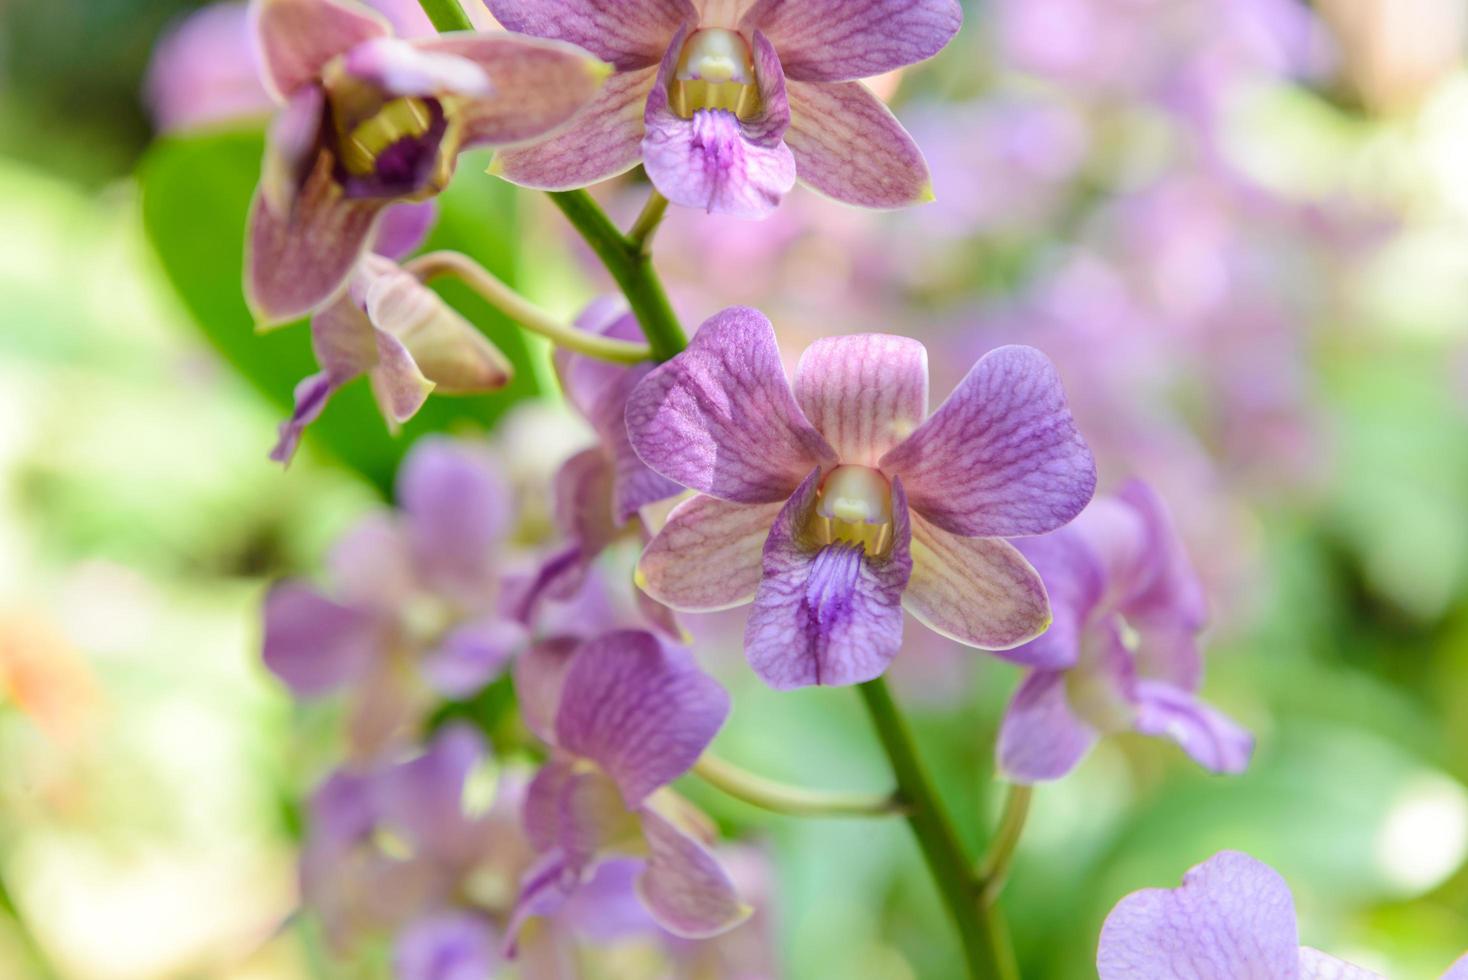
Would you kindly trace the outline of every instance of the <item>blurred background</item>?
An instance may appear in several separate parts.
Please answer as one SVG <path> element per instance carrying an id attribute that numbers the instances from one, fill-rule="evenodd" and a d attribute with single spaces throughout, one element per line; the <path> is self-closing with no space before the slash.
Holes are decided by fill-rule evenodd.
<path id="1" fill-rule="evenodd" d="M 855 212 L 799 190 L 764 224 L 672 213 L 655 251 L 687 326 L 734 302 L 764 308 L 792 358 L 816 335 L 877 329 L 920 337 L 932 352 L 935 402 L 987 348 L 1020 340 L 1056 360 L 1108 488 L 1136 474 L 1168 499 L 1211 594 L 1207 696 L 1258 734 L 1256 762 L 1243 778 L 1208 778 L 1168 744 L 1109 739 L 1066 781 L 1040 788 L 1004 904 L 1026 977 L 1087 977 L 1103 916 L 1130 889 L 1175 885 L 1185 870 L 1223 847 L 1246 850 L 1278 868 L 1293 885 L 1306 942 L 1398 978 L 1435 978 L 1468 942 L 1468 6 L 1454 0 L 995 0 L 969 4 L 965 31 L 937 60 L 876 83 L 926 150 L 939 203 L 897 216 Z M 532 487 L 588 438 L 561 403 L 546 352 L 464 293 L 448 295 L 517 361 L 518 383 L 492 398 L 437 401 L 394 440 L 360 384 L 335 400 L 288 472 L 265 459 L 295 382 L 312 369 L 304 327 L 256 337 L 239 289 L 243 221 L 269 107 L 249 61 L 242 6 L 166 0 L 5 0 L 0 6 L 0 977 L 81 980 L 382 976 L 381 962 L 337 962 L 298 903 L 295 866 L 304 796 L 331 764 L 339 705 L 296 706 L 259 662 L 259 605 L 267 583 L 285 574 L 315 575 L 332 537 L 387 500 L 395 467 L 413 437 L 432 430 L 488 439 L 521 486 Z M 951 978 L 952 940 L 902 823 L 789 819 L 762 814 L 691 783 L 685 790 L 763 862 L 782 977 Z M 767 692 L 740 663 L 737 616 L 689 624 L 737 704 L 720 752 L 766 774 L 828 788 L 883 788 L 888 778 L 851 691 Z M 969 843 L 977 848 L 996 817 L 991 745 L 1017 670 L 912 632 L 894 677 Z M 467 250 L 549 308 L 570 315 L 606 285 L 545 202 L 496 181 L 477 156 L 463 162 L 431 244 Z M 625 222 L 646 193 L 636 173 L 597 194 Z M 422 29 L 411 4 L 382 2 L 405 30 Z"/>

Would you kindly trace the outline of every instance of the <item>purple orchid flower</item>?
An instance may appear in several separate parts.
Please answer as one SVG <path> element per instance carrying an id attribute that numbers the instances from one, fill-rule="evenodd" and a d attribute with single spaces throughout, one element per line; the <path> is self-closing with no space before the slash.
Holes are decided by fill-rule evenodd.
<path id="1" fill-rule="evenodd" d="M 364 374 L 369 378 L 374 398 L 393 431 L 416 415 L 430 394 L 462 395 L 486 393 L 502 389 L 513 378 L 513 367 L 500 350 L 438 295 L 394 261 L 418 246 L 432 220 L 433 202 L 395 205 L 387 210 L 377 230 L 374 250 L 360 259 L 351 272 L 345 292 L 311 318 L 312 346 L 321 371 L 304 379 L 296 388 L 294 412 L 281 426 L 271 459 L 286 464 L 293 458 L 306 427 L 320 416 L 334 392 Z"/>
<path id="2" fill-rule="evenodd" d="M 543 673 L 532 701 L 543 708 L 555 701 L 554 712 L 527 711 L 525 718 L 555 750 L 528 790 L 524 813 L 525 832 L 542 858 L 525 877 L 511 935 L 530 918 L 556 914 L 605 861 L 634 858 L 642 865 L 635 885 L 641 901 L 658 925 L 677 936 L 699 938 L 721 934 L 742 922 L 751 911 L 737 899 L 731 880 L 699 838 L 687 828 L 698 823 L 694 811 L 666 786 L 691 768 L 722 725 L 730 709 L 727 693 L 700 670 L 685 650 L 668 646 L 646 631 L 618 631 L 591 640 L 561 662 L 561 670 Z"/>
<path id="3" fill-rule="evenodd" d="M 460 149 L 477 145 L 505 145 L 538 138 L 567 122 L 595 93 L 605 77 L 605 65 L 580 49 L 558 42 L 482 33 L 404 39 L 395 37 L 384 18 L 347 0 L 253 0 L 259 60 L 267 87 L 284 106 L 270 132 L 259 191 L 249 221 L 246 293 L 256 314 L 266 325 L 288 322 L 324 304 L 340 289 L 366 247 L 382 209 L 397 200 L 423 200 L 448 184 Z"/>
<path id="4" fill-rule="evenodd" d="M 1072 524 L 1050 535 L 1019 542 L 1019 548 L 1039 571 L 1049 591 L 1055 620 L 1048 631 L 1029 645 L 1030 659 L 1052 665 L 1036 669 L 1019 687 L 1005 715 L 998 746 L 1001 768 L 1011 780 L 1024 783 L 1055 779 L 1070 771 L 1104 733 L 1128 729 L 1174 740 L 1200 764 L 1216 772 L 1237 773 L 1247 768 L 1254 739 L 1236 724 L 1196 699 L 1203 669 L 1197 639 L 1205 620 L 1207 602 L 1160 499 L 1145 484 L 1132 480 L 1113 498 L 1098 498 Z"/>
<path id="5" fill-rule="evenodd" d="M 971 646 L 1006 651 L 1040 635 L 1050 618 L 1044 585 L 1035 571 L 1006 537 L 1052 532 L 1079 513 L 1095 491 L 1095 464 L 1071 417 L 1057 375 L 1045 357 L 1030 347 L 1001 347 L 982 358 L 943 405 L 929 418 L 926 349 L 915 340 L 880 334 L 820 339 L 801 356 L 792 390 L 784 375 L 771 322 L 755 310 L 733 307 L 706 321 L 687 350 L 648 375 L 628 400 L 627 423 L 634 449 L 653 470 L 701 494 L 678 506 L 642 555 L 639 581 L 653 597 L 676 610 L 711 611 L 755 601 L 745 637 L 747 659 L 762 679 L 776 689 L 861 683 L 881 674 L 901 646 L 903 606 L 936 631 Z M 1047 647 L 1009 653 L 1024 664 L 1054 666 Z"/>
<path id="6" fill-rule="evenodd" d="M 1269 866 L 1242 852 L 1223 851 L 1189 871 L 1178 889 L 1145 889 L 1124 897 L 1107 917 L 1100 938 L 1097 962 L 1100 980 L 1155 980 L 1161 976 L 1184 980 L 1239 980 L 1244 977 L 1277 980 L 1385 980 L 1378 974 L 1300 944 L 1292 893 L 1283 878 Z M 1442 976 L 1442 980 L 1462 980 L 1468 973 L 1467 955 Z"/>
<path id="7" fill-rule="evenodd" d="M 477 896 L 508 892 L 534 857 L 519 829 L 518 810 L 523 801 L 524 782 L 510 770 L 499 775 L 492 804 L 476 810 L 465 797 L 473 777 L 488 758 L 483 738 L 468 726 L 454 725 L 441 730 L 424 750 L 408 759 L 340 769 L 327 778 L 312 795 L 308 810 L 308 833 L 301 855 L 302 893 L 308 905 L 321 917 L 333 945 L 345 949 L 367 934 L 383 931 L 396 932 L 400 977 L 457 977 L 428 971 L 429 949 L 452 961 L 483 962 L 486 952 L 497 960 L 499 928 L 509 913 L 509 904 L 466 904 L 464 882 L 478 881 Z"/>
<path id="8" fill-rule="evenodd" d="M 338 543 L 331 556 L 332 588 L 329 593 L 302 581 L 287 580 L 273 587 L 265 600 L 264 655 L 266 666 L 300 698 L 317 698 L 349 687 L 357 693 L 362 725 L 388 728 L 411 695 L 403 678 L 419 676 L 437 693 L 451 697 L 467 696 L 496 676 L 527 641 L 524 627 L 501 613 L 500 553 L 510 524 L 509 494 L 490 461 L 471 449 L 444 438 L 419 440 L 403 464 L 396 489 L 402 516 L 370 517 Z"/>
<path id="9" fill-rule="evenodd" d="M 611 62 L 617 71 L 597 99 L 563 132 L 533 146 L 500 152 L 493 171 L 516 183 L 549 190 L 583 187 L 622 173 L 641 161 L 656 188 L 673 203 L 714 212 L 760 218 L 775 207 L 798 179 L 834 199 L 870 208 L 897 208 L 932 199 L 929 175 L 920 150 L 882 102 L 856 81 L 921 61 L 939 52 L 959 30 L 963 13 L 956 0 L 600 0 L 486 0 L 495 17 L 510 30 L 576 43 Z"/>

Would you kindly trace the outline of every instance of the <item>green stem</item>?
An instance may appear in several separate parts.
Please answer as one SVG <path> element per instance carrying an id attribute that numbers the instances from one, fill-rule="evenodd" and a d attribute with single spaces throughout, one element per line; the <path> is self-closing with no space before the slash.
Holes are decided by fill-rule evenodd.
<path id="1" fill-rule="evenodd" d="M 474 25 L 457 0 L 419 0 L 420 5 L 435 29 L 440 32 L 473 31 Z"/>
<path id="2" fill-rule="evenodd" d="M 1014 854 L 1025 823 L 1033 796 L 1033 787 L 1026 785 L 1010 784 L 999 824 L 991 841 L 988 852 L 976 872 L 981 899 L 985 905 L 993 905 L 997 900 L 1007 878 Z"/>
<path id="3" fill-rule="evenodd" d="M 892 794 L 877 795 L 816 791 L 789 785 L 746 771 L 710 753 L 705 753 L 694 766 L 693 772 L 710 785 L 730 796 L 762 809 L 793 816 L 879 816 L 903 813 L 903 807 Z"/>
<path id="4" fill-rule="evenodd" d="M 648 255 L 619 231 L 596 202 L 583 190 L 548 193 L 549 197 L 591 247 L 623 292 L 648 341 L 655 360 L 662 361 L 671 358 L 687 346 L 687 340 Z"/>
<path id="5" fill-rule="evenodd" d="M 462 282 L 498 310 L 530 331 L 547 338 L 560 347 L 595 358 L 617 363 L 634 364 L 647 360 L 652 352 L 646 345 L 604 337 L 568 326 L 526 299 L 466 255 L 450 251 L 427 253 L 406 263 L 404 269 L 423 281 L 442 276 L 451 276 Z"/>
<path id="6" fill-rule="evenodd" d="M 627 235 L 627 240 L 638 249 L 640 254 L 649 254 L 652 237 L 661 223 L 669 205 L 669 201 L 657 190 L 653 189 L 644 206 Z"/>
<path id="7" fill-rule="evenodd" d="M 969 862 L 957 834 L 920 761 L 908 727 L 884 680 L 879 677 L 858 686 L 880 741 L 896 776 L 899 798 L 909 806 L 907 818 L 941 898 L 958 931 L 967 971 L 972 980 L 1003 980 L 1011 975 L 1004 967 L 1000 954 L 996 919 L 981 912 L 978 892 L 969 870 Z"/>

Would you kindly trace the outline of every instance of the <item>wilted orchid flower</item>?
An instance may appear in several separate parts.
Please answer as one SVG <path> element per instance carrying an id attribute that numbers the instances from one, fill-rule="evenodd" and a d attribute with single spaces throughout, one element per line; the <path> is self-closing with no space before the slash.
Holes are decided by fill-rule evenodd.
<path id="1" fill-rule="evenodd" d="M 547 677 L 525 718 L 555 750 L 529 788 L 524 813 L 525 831 L 542 858 L 524 879 L 515 923 L 555 913 L 605 861 L 635 857 L 643 863 L 635 886 L 644 906 L 661 927 L 676 935 L 695 938 L 716 935 L 741 923 L 751 911 L 737 899 L 731 880 L 699 838 L 697 814 L 666 786 L 691 768 L 722 725 L 730 709 L 727 693 L 700 670 L 686 651 L 665 645 L 647 631 L 616 631 L 587 642 L 570 657 L 560 678 Z"/>
<path id="2" fill-rule="evenodd" d="M 306 426 L 318 418 L 332 395 L 343 385 L 366 374 L 381 412 L 393 429 L 414 417 L 430 394 L 463 395 L 497 391 L 510 382 L 514 370 L 501 351 L 439 296 L 395 261 L 417 244 L 417 228 L 403 226 L 422 221 L 420 212 L 431 211 L 431 203 L 396 205 L 388 210 L 379 228 L 374 251 L 359 259 L 349 278 L 346 291 L 311 318 L 312 346 L 321 371 L 304 379 L 296 388 L 294 412 L 282 425 L 271 459 L 287 464 L 293 456 Z"/>
<path id="3" fill-rule="evenodd" d="M 931 185 L 920 150 L 882 102 L 855 81 L 923 60 L 941 50 L 959 29 L 963 14 L 956 0 L 636 0 L 616 4 L 588 0 L 486 0 L 495 17 L 510 30 L 576 43 L 611 62 L 617 71 L 601 94 L 565 131 L 533 146 L 500 152 L 492 169 L 517 184 L 548 189 L 583 187 L 619 174 L 642 162 L 655 187 L 673 203 L 712 211 L 758 218 L 773 209 L 798 179 L 835 199 L 871 208 L 897 208 L 931 199 Z"/>
<path id="4" fill-rule="evenodd" d="M 500 612 L 502 547 L 511 520 L 509 494 L 487 457 L 445 438 L 420 440 L 403 463 L 396 490 L 401 516 L 383 515 L 367 519 L 337 544 L 330 558 L 332 588 L 328 593 L 306 582 L 289 580 L 273 586 L 265 601 L 264 661 L 301 698 L 319 697 L 349 687 L 357 699 L 354 724 L 359 741 L 379 745 L 410 713 L 423 682 L 442 696 L 467 697 L 498 674 L 526 641 L 525 628 Z"/>
<path id="5" fill-rule="evenodd" d="M 1187 872 L 1179 889 L 1143 889 L 1122 899 L 1107 917 L 1100 938 L 1097 961 L 1100 980 L 1154 980 L 1161 977 L 1200 980 L 1385 980 L 1380 975 L 1300 944 L 1292 893 L 1283 878 L 1269 866 L 1242 852 L 1224 851 Z M 1445 973 L 1441 980 L 1468 979 L 1467 955 Z"/>
<path id="6" fill-rule="evenodd" d="M 826 338 L 812 345 L 799 360 L 793 391 L 782 370 L 772 325 L 758 311 L 735 307 L 714 316 L 699 330 L 688 349 L 647 376 L 628 400 L 627 423 L 633 446 L 649 467 L 701 494 L 678 506 L 644 553 L 639 570 L 645 590 L 675 610 L 710 611 L 755 601 L 744 642 L 750 665 L 773 688 L 859 683 L 880 675 L 901 645 L 903 606 L 931 628 L 966 644 L 996 651 L 1015 647 L 1041 634 L 1050 619 L 1041 579 L 1006 537 L 1049 532 L 1071 520 L 1092 497 L 1096 476 L 1092 456 L 1075 428 L 1054 368 L 1037 350 L 1005 347 L 985 355 L 930 418 L 926 350 L 915 340 L 879 334 Z"/>
<path id="7" fill-rule="evenodd" d="M 340 289 L 366 246 L 381 210 L 395 201 L 424 199 L 444 189 L 461 149 L 482 144 L 504 145 L 540 137 L 565 122 L 594 95 L 605 76 L 604 64 L 572 45 L 497 34 L 468 34 L 399 39 L 380 16 L 347 0 L 254 0 L 258 53 L 267 88 L 284 104 L 269 134 L 260 187 L 249 223 L 246 293 L 260 320 L 272 324 L 291 320 L 324 304 Z"/>
<path id="8" fill-rule="evenodd" d="M 1206 604 L 1201 587 L 1160 500 L 1145 484 L 1132 480 L 1112 498 L 1098 498 L 1072 524 L 1048 536 L 1018 542 L 1018 547 L 1039 571 L 1049 591 L 1055 621 L 1048 631 L 1026 647 L 1030 661 L 1041 665 L 1023 682 L 1010 704 L 1001 729 L 998 750 L 1001 768 L 1010 779 L 1025 783 L 1058 778 L 1071 770 L 1104 733 L 1127 730 L 1173 739 L 1200 764 L 1216 772 L 1239 773 L 1246 768 L 1254 745 L 1251 735 L 1195 697 L 1203 674 L 1197 636 L 1205 622 Z"/>

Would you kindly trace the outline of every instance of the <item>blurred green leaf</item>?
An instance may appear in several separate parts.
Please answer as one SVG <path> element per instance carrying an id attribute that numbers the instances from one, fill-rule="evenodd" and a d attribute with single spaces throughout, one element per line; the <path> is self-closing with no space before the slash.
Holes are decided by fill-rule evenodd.
<path id="1" fill-rule="evenodd" d="M 161 140 L 150 149 L 140 170 L 145 228 L 171 281 L 206 337 L 221 355 L 286 414 L 295 384 L 316 369 L 304 323 L 259 335 L 243 298 L 241 281 L 246 218 L 264 144 L 259 132 L 228 131 Z M 354 383 L 339 393 L 307 436 L 387 492 L 400 459 L 417 436 L 433 431 L 489 428 L 515 403 L 540 391 L 536 359 L 544 356 L 530 348 L 520 330 L 468 291 L 450 288 L 444 293 L 469 319 L 487 332 L 516 366 L 516 379 L 507 389 L 490 396 L 432 399 L 396 439 L 389 434 L 364 382 Z M 471 158 L 460 167 L 461 176 L 442 198 L 442 218 L 429 243 L 432 248 L 453 248 L 471 255 L 507 282 L 515 282 L 516 203 L 512 187 L 484 175 Z"/>

